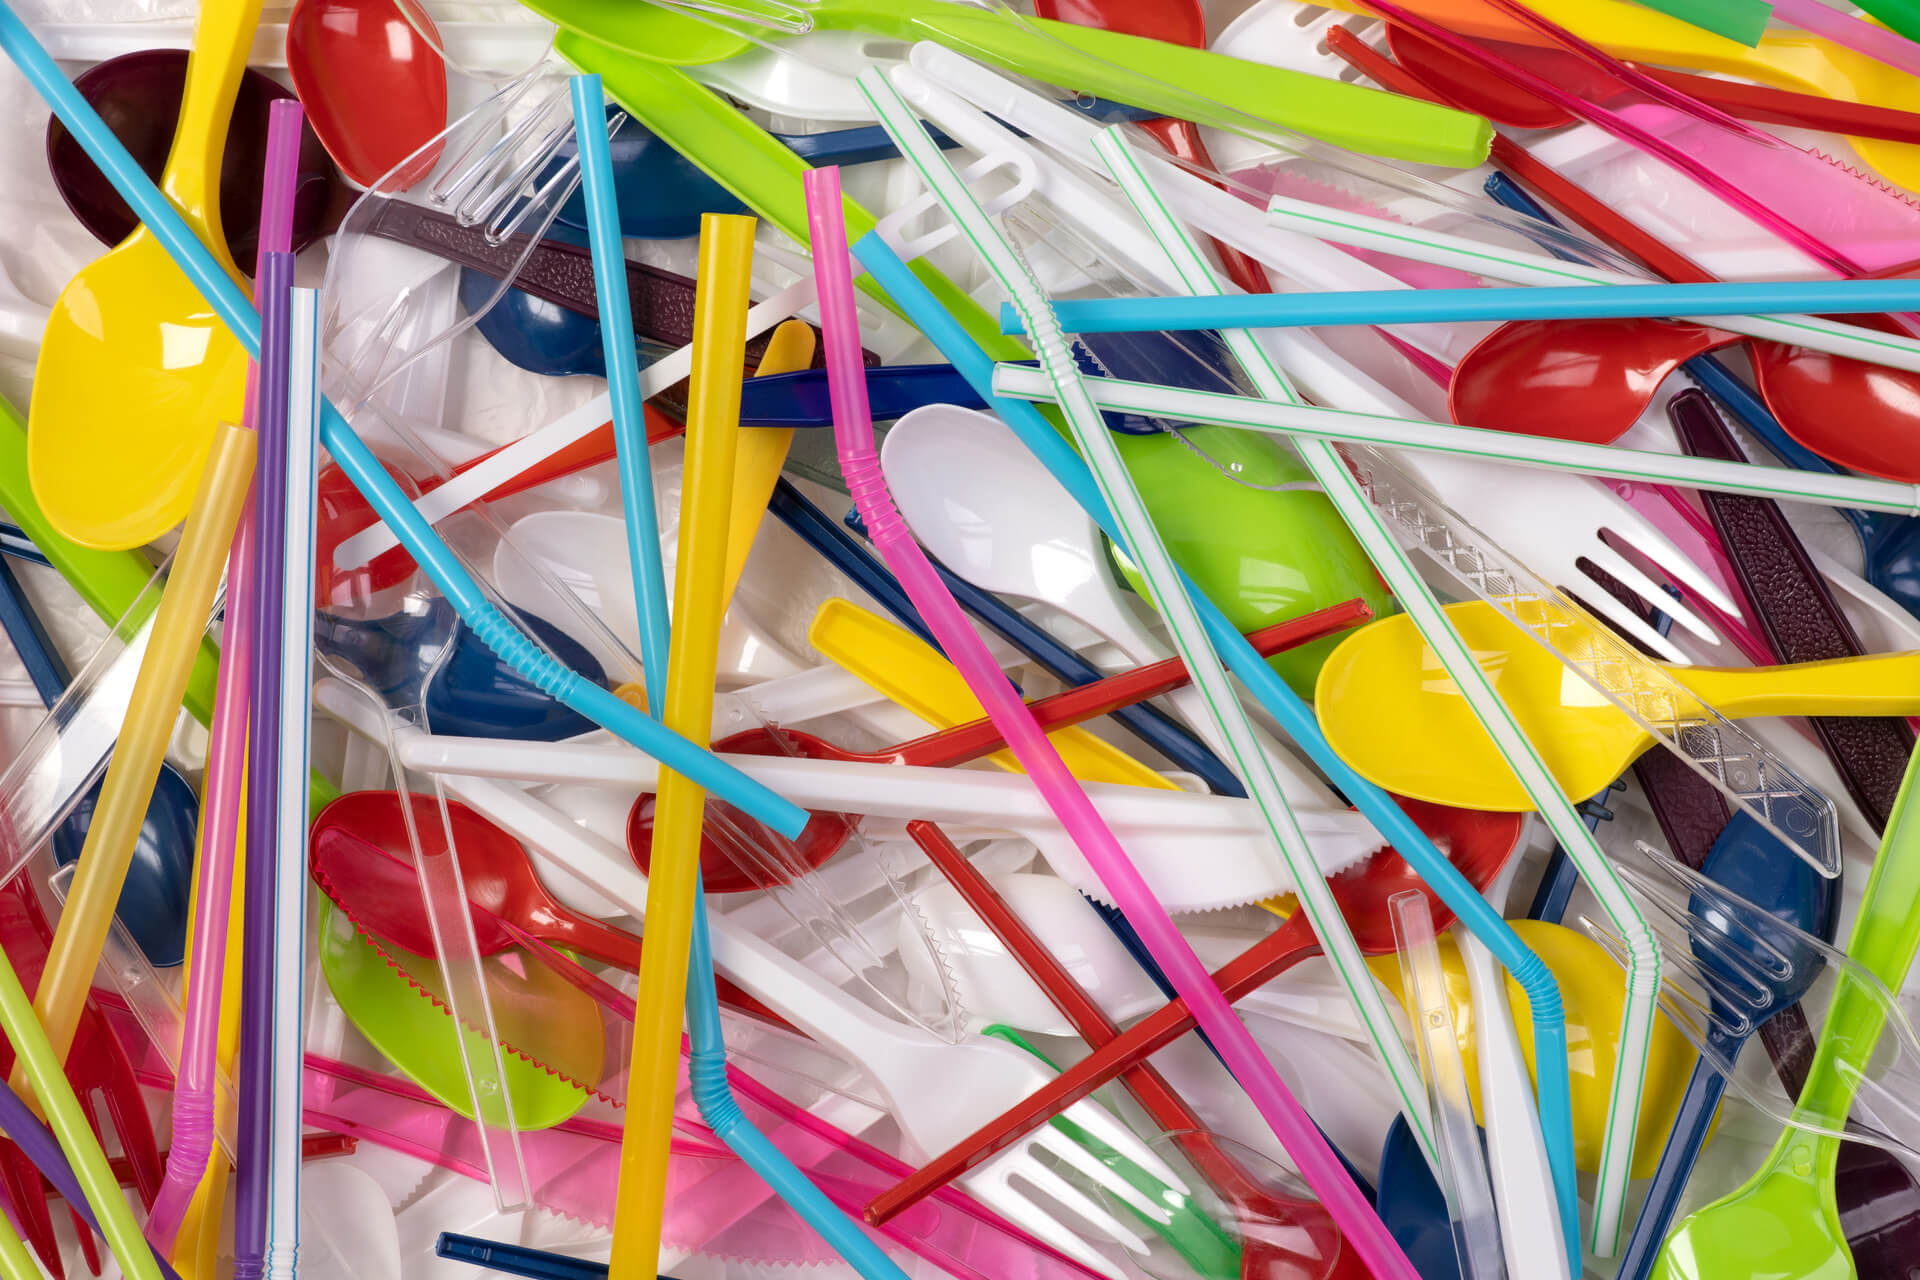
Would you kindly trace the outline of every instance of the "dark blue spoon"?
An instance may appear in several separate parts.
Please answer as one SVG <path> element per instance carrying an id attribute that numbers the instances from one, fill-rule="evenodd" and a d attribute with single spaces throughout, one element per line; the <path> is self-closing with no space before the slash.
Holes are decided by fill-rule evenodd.
<path id="1" fill-rule="evenodd" d="M 1461 1280 L 1461 1267 L 1445 1197 L 1404 1115 L 1396 1117 L 1389 1129 L 1382 1151 L 1376 1206 L 1379 1216 L 1422 1280 Z"/>
<path id="2" fill-rule="evenodd" d="M 421 613 L 401 613 L 370 621 L 351 620 L 323 612 L 316 614 L 315 645 L 321 651 L 348 664 L 392 706 L 409 706 L 422 701 L 422 682 L 427 726 L 434 733 L 525 741 L 555 741 L 591 731 L 595 725 L 519 676 L 459 619 L 449 603 L 436 597 Z M 604 686 L 604 671 L 584 647 L 545 619 L 519 612 L 515 619 L 570 668 Z"/>
<path id="3" fill-rule="evenodd" d="M 115 913 L 151 963 L 160 968 L 182 963 L 191 909 L 191 879 L 199 818 L 198 797 L 190 783 L 170 765 L 162 764 Z M 0 557 L 0 625 L 7 632 L 42 700 L 51 707 L 64 692 L 71 678 L 9 565 Z M 102 784 L 96 781 L 52 836 L 54 857 L 62 866 L 78 860 Z"/>

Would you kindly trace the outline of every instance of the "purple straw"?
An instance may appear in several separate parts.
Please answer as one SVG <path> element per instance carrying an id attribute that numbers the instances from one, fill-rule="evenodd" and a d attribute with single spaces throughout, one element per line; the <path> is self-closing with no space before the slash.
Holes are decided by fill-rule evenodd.
<path id="1" fill-rule="evenodd" d="M 284 589 L 286 469 L 291 357 L 290 342 L 294 258 L 290 252 L 292 196 L 296 185 L 303 114 L 297 102 L 281 101 L 272 106 L 268 147 L 269 203 L 284 203 L 286 213 L 269 228 L 263 216 L 263 243 L 270 242 L 273 251 L 262 255 L 259 290 L 261 317 L 259 436 L 254 535 L 257 557 L 258 632 L 251 690 L 253 712 L 247 759 L 255 797 L 247 812 L 248 871 L 245 886 L 240 1038 L 237 1071 L 239 1093 L 234 1231 L 236 1280 L 252 1280 L 264 1274 L 271 1178 L 274 920 L 279 863 L 278 816 L 274 800 L 279 769 L 282 616 L 278 605 Z"/>

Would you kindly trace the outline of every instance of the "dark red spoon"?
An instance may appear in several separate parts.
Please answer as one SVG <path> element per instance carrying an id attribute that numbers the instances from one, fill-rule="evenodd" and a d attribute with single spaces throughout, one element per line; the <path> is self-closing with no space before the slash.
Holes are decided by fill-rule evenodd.
<path id="1" fill-rule="evenodd" d="M 982 1126 L 868 1205 L 865 1215 L 870 1224 L 881 1224 L 1005 1147 L 1197 1025 L 1182 1000 L 1176 1000 L 1147 1015 L 1021 1102 Z M 1387 905 L 1394 894 L 1414 890 L 1429 898 L 1437 929 L 1449 927 L 1455 915 L 1397 853 L 1387 848 L 1359 866 L 1327 881 L 1363 953 L 1384 955 L 1397 949 Z M 1399 802 L 1472 884 L 1484 890 L 1516 850 L 1523 828 L 1521 816 L 1454 809 L 1403 799 Z M 1297 912 L 1278 929 L 1214 973 L 1215 981 L 1230 1001 L 1239 999 L 1321 950 L 1304 912 Z"/>
<path id="2" fill-rule="evenodd" d="M 703 883 L 708 893 L 732 893 L 768 888 L 800 872 L 817 869 L 840 851 L 856 827 L 846 815 L 814 813 L 796 841 L 788 842 L 729 809 L 734 821 L 723 825 L 709 824 L 700 846 Z M 1004 748 L 1004 738 L 985 717 L 876 752 L 851 752 L 805 732 L 774 727 L 746 731 L 715 743 L 715 751 L 748 755 L 942 767 L 978 759 Z M 1073 688 L 1029 704 L 1039 725 L 1049 730 L 1072 726 L 1183 686 L 1189 678 L 1183 660 L 1175 657 Z M 1269 656 L 1343 630 L 1372 615 L 1365 603 L 1356 599 L 1254 632 L 1247 637 L 1257 652 Z M 650 868 L 654 796 L 643 793 L 630 810 L 627 832 L 629 852 L 643 872 Z M 782 858 L 784 874 L 774 874 L 763 851 L 748 848 L 741 837 L 749 832 Z"/>
<path id="3" fill-rule="evenodd" d="M 73 83 L 149 176 L 158 181 L 174 139 L 188 56 L 186 50 L 154 49 L 118 56 L 84 71 Z M 221 221 L 234 262 L 250 268 L 256 259 L 269 110 L 273 102 L 294 95 L 258 71 L 247 70 L 242 79 L 224 149 L 219 185 Z M 115 246 L 133 232 L 139 220 L 56 117 L 47 124 L 46 146 L 49 168 L 64 202 L 89 232 L 104 245 Z M 333 228 L 351 196 L 311 128 L 303 129 L 293 245 L 296 252 Z"/>
<path id="4" fill-rule="evenodd" d="M 328 152 L 354 184 L 368 188 L 443 132 L 449 123 L 446 65 L 440 53 L 414 25 L 432 32 L 432 21 L 409 0 L 297 0 L 287 26 L 288 68 L 300 100 Z M 395 188 L 403 190 L 433 170 L 438 150 L 426 152 Z M 414 21 L 400 11 L 406 4 Z"/>

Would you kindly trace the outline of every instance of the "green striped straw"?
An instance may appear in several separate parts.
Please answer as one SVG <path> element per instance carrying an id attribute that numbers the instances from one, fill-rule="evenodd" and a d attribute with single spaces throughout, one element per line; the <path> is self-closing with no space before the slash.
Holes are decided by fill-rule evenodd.
<path id="1" fill-rule="evenodd" d="M 1623 272 L 1563 260 L 1529 250 L 1487 244 L 1482 241 L 1288 197 L 1274 195 L 1267 206 L 1270 223 L 1333 243 L 1371 250 L 1519 284 L 1646 284 L 1646 279 Z M 1885 333 L 1807 315 L 1691 317 L 1705 326 L 1911 371 L 1920 371 L 1920 341 L 1904 334 Z"/>
<path id="2" fill-rule="evenodd" d="M 1622 1027 L 1622 1058 L 1610 1107 L 1596 1207 L 1595 1235 L 1617 1236 L 1641 1102 L 1641 1085 L 1657 1007 L 1660 961 L 1650 925 L 1638 911 L 1586 825 L 1445 614 L 1444 609 L 1370 503 L 1368 495 L 1330 442 L 1302 439 L 1297 450 L 1493 740 L 1551 830 L 1594 889 L 1632 956 L 1630 990 L 1647 994 L 1628 1005 Z M 1149 181 L 1119 129 L 1107 129 L 1093 145 L 1168 257 L 1186 289 L 1197 296 L 1226 292 L 1197 246 Z M 1227 345 L 1261 397 L 1297 404 L 1302 402 L 1294 387 L 1249 329 L 1223 331 Z M 1571 1169 L 1556 1168 L 1556 1189 L 1571 1261 L 1578 1266 L 1579 1207 Z M 1368 461 L 1384 471 L 1388 464 L 1377 458 Z"/>
<path id="3" fill-rule="evenodd" d="M 1198 689 L 1205 698 L 1236 770 L 1258 805 L 1292 875 L 1296 893 L 1336 971 L 1363 1020 L 1424 1151 L 1434 1154 L 1424 1080 L 1308 846 L 1247 716 L 1207 640 L 1180 578 L 1097 412 L 1069 379 L 1059 385 L 1072 432 L 1120 526 Z M 921 149 L 913 139 L 925 135 L 883 78 L 873 77 L 887 93 L 874 96 L 884 124 L 891 113 L 906 117 L 903 152 L 942 201 L 1023 311 L 1035 303 L 1045 314 L 1033 336 L 1036 348 L 1044 352 L 1051 336 L 1044 326 L 1051 314 L 1022 257 L 1002 236 L 931 145 Z"/>
<path id="4" fill-rule="evenodd" d="M 1777 467 L 1682 456 L 1293 403 L 1262 401 L 1227 393 L 1201 391 L 1102 377 L 1089 390 L 1099 409 L 1288 435 L 1300 439 L 1347 442 L 1446 454 L 1486 462 L 1686 486 L 1792 502 L 1920 516 L 1920 485 L 1865 476 L 1800 472 Z M 1045 372 L 1026 365 L 997 365 L 992 389 L 1005 397 L 1050 402 L 1058 396 Z"/>

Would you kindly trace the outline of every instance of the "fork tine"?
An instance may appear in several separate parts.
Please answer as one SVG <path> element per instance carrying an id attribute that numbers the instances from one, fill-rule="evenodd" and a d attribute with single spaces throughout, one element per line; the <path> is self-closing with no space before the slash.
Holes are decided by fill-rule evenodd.
<path id="1" fill-rule="evenodd" d="M 63 1260 L 54 1233 L 40 1174 L 15 1144 L 0 1138 L 0 1181 L 4 1181 L 8 1196 L 14 1205 L 26 1239 L 42 1263 L 57 1280 L 65 1280 Z"/>
<path id="2" fill-rule="evenodd" d="M 1579 603 L 1622 635 L 1638 644 L 1661 661 L 1684 664 L 1690 660 L 1669 639 L 1655 630 L 1632 610 L 1612 597 L 1597 581 L 1585 577 L 1581 579 L 1590 589 L 1584 591 L 1562 588 L 1578 598 Z"/>
<path id="3" fill-rule="evenodd" d="M 1043 1148 L 1091 1180 L 1099 1184 L 1146 1219 L 1164 1223 L 1170 1220 L 1170 1213 L 1164 1203 L 1157 1203 L 1136 1187 L 1096 1153 L 1053 1126 L 1047 1126 L 1035 1132 L 1031 1145 Z"/>
<path id="4" fill-rule="evenodd" d="M 1719 633 L 1682 601 L 1674 599 L 1650 576 L 1639 569 L 1613 547 L 1602 545 L 1589 550 L 1588 558 L 1600 568 L 1655 607 L 1671 616 L 1677 624 L 1707 643 L 1716 645 L 1722 642 Z"/>
<path id="5" fill-rule="evenodd" d="M 68 1212 L 75 1229 L 84 1260 L 92 1276 L 99 1277 L 102 1273 L 101 1256 L 97 1242 L 92 1231 L 81 1217 L 77 1210 L 69 1206 Z"/>
<path id="6" fill-rule="evenodd" d="M 100 1038 L 96 1074 L 97 1086 L 132 1174 L 136 1190 L 144 1207 L 150 1210 L 165 1172 L 152 1127 L 152 1119 L 124 1048 L 97 1009 L 89 1009 L 93 1030 Z"/>
<path id="7" fill-rule="evenodd" d="M 1091 1270 L 1115 1280 L 1127 1280 L 1125 1274 L 1103 1255 L 1094 1250 L 1071 1229 L 1035 1204 L 1024 1194 L 1007 1185 L 995 1171 L 982 1170 L 968 1175 L 964 1180 L 966 1191 L 1005 1219 Z"/>
<path id="8" fill-rule="evenodd" d="M 1096 1103 L 1084 1099 L 1065 1110 L 1062 1115 L 1085 1130 L 1125 1159 L 1130 1160 L 1183 1196 L 1191 1197 L 1192 1189 L 1178 1174 L 1134 1133 Z"/>
<path id="9" fill-rule="evenodd" d="M 1606 517 L 1606 530 L 1677 582 L 1690 588 L 1735 620 L 1746 620 L 1739 604 L 1683 550 L 1648 520 L 1622 501 Z"/>
<path id="10" fill-rule="evenodd" d="M 1017 1178 L 1062 1206 L 1106 1238 L 1133 1253 L 1146 1255 L 1150 1248 L 1148 1241 L 1128 1227 L 1091 1196 L 1056 1171 L 1029 1158 L 1009 1170 L 1009 1178 Z"/>

